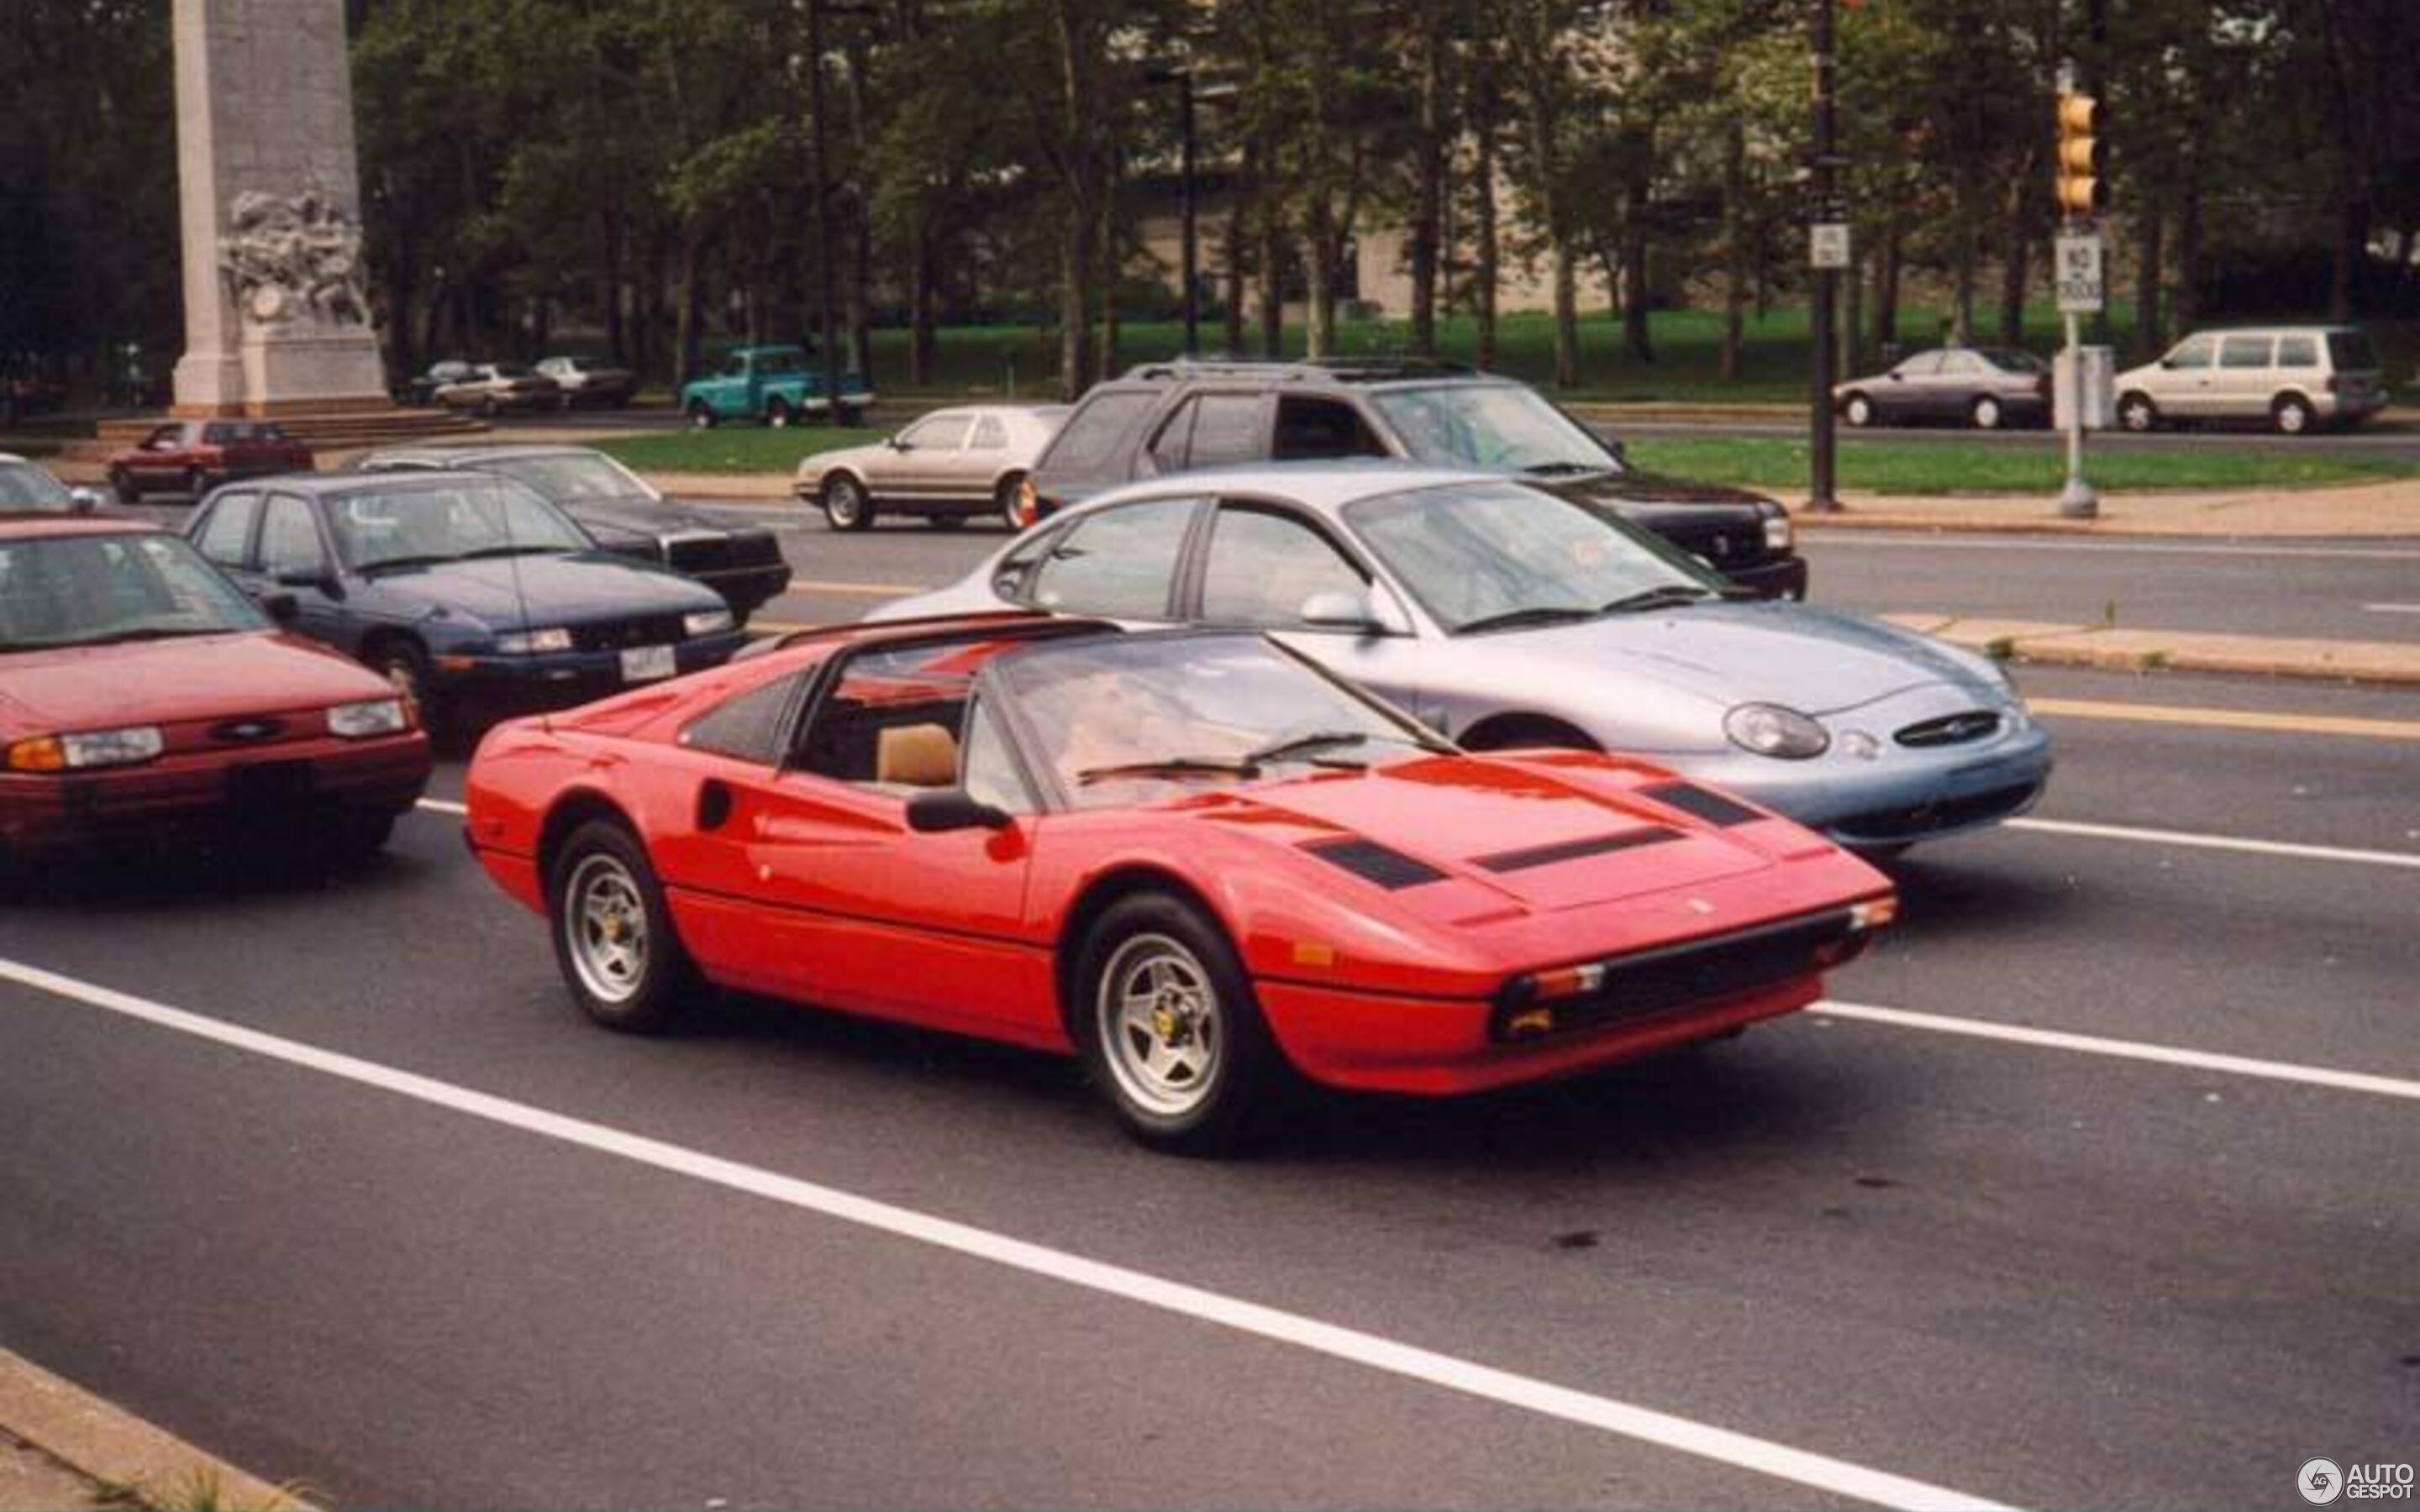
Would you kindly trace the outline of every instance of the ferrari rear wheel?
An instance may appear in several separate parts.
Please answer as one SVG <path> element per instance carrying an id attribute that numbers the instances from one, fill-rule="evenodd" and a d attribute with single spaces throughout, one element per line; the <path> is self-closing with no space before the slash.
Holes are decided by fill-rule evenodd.
<path id="1" fill-rule="evenodd" d="M 659 887 L 642 845 L 623 824 L 594 819 L 577 829 L 564 845 L 552 868 L 549 904 L 558 962 L 574 999 L 590 1018 L 607 1028 L 636 1033 L 659 1032 L 673 1024 L 694 982 L 690 965 L 674 929 Z"/>
<path id="2" fill-rule="evenodd" d="M 1078 1037 L 1089 1068 L 1128 1134 L 1147 1146 L 1172 1153 L 1211 1157 L 1235 1152 L 1267 1127 L 1283 1087 L 1284 1063 L 1260 1015 L 1249 983 L 1222 932 L 1187 903 L 1160 893 L 1140 893 L 1119 901 L 1100 918 L 1085 942 L 1076 980 L 1081 1019 Z"/>

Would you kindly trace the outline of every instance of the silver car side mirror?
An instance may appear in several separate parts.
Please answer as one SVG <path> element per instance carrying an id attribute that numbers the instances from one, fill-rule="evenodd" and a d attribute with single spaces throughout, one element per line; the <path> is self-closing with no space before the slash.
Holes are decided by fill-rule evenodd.
<path id="1" fill-rule="evenodd" d="M 69 495 L 71 512 L 79 514 L 89 514 L 99 508 L 101 502 L 101 496 L 93 489 L 87 486 L 78 486 L 70 489 Z"/>

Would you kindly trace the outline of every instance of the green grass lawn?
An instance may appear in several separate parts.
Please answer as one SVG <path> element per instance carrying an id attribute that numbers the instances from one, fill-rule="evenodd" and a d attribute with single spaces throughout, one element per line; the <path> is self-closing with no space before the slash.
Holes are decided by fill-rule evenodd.
<path id="1" fill-rule="evenodd" d="M 720 473 L 790 473 L 808 454 L 878 440 L 886 432 L 877 429 L 846 427 L 794 427 L 775 429 L 753 425 L 729 424 L 707 430 L 686 430 L 607 438 L 596 443 L 598 448 L 636 470 L 645 471 Z"/>
<path id="2" fill-rule="evenodd" d="M 2105 451 L 2087 455 L 2086 474 L 2098 488 L 2114 491 L 2158 489 L 2299 488 L 2413 475 L 2420 468 L 2390 458 L 2214 447 L 2207 449 Z M 2026 447 L 1977 443 L 1873 441 L 1861 439 L 1844 442 L 1838 450 L 1838 485 L 1843 488 L 1899 494 L 2057 493 L 2065 475 L 2064 451 L 2053 444 Z M 1805 488 L 1810 477 L 1809 445 L 1783 439 L 1708 438 L 1644 438 L 1627 444 L 1628 455 L 1644 469 L 1767 489 Z"/>

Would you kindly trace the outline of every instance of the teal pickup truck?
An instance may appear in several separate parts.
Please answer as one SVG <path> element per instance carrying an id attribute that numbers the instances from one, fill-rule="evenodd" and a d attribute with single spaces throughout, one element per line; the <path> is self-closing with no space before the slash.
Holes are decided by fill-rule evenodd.
<path id="1" fill-rule="evenodd" d="M 821 370 L 799 345 L 737 347 L 727 355 L 720 371 L 686 383 L 680 391 L 681 409 L 690 426 L 707 429 L 725 420 L 753 419 L 778 428 L 809 419 L 833 419 L 844 424 L 856 424 L 874 397 L 858 373 L 844 373 L 836 407 L 824 394 Z"/>

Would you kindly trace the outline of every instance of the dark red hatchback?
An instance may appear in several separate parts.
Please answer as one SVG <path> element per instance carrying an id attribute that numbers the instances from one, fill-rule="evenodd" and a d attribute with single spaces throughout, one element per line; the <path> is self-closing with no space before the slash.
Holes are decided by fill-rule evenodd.
<path id="1" fill-rule="evenodd" d="M 274 422 L 248 420 L 175 421 L 161 424 L 138 445 L 114 453 L 107 461 L 107 478 L 120 503 L 133 504 L 148 492 L 177 492 L 196 500 L 209 488 L 227 481 L 313 470 L 316 458 L 308 446 L 290 437 Z"/>
<path id="2" fill-rule="evenodd" d="M 410 709 L 384 680 L 339 653 L 286 633 L 179 536 L 133 521 L 51 517 L 0 517 L 0 864 L 100 841 L 149 840 L 194 825 L 291 835 L 347 850 L 374 850 L 420 795 L 431 767 L 428 746 Z"/>

